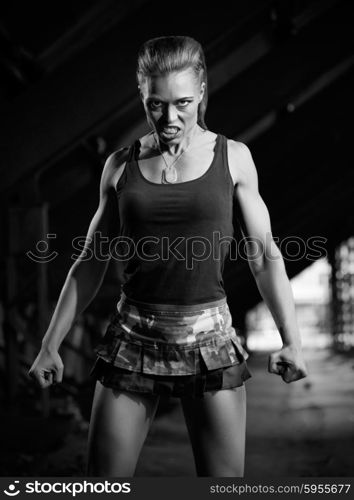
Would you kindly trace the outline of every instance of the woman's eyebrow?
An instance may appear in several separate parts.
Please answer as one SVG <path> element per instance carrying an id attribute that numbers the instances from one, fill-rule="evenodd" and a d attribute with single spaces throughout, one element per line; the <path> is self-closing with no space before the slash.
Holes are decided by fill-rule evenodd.
<path id="1" fill-rule="evenodd" d="M 156 95 L 151 95 L 146 99 L 149 100 L 157 100 L 163 102 L 167 102 L 160 97 Z M 173 101 L 175 102 L 183 100 L 192 99 L 195 97 L 193 96 L 184 96 L 176 99 Z"/>

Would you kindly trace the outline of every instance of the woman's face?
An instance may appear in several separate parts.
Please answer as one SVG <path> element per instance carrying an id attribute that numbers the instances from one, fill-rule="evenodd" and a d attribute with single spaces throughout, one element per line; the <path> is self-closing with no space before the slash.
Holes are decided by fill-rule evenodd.
<path id="1" fill-rule="evenodd" d="M 176 144 L 180 142 L 182 138 L 190 132 L 197 122 L 198 114 L 198 106 L 203 96 L 205 86 L 204 82 L 200 84 L 194 74 L 192 69 L 186 69 L 186 70 L 170 73 L 166 75 L 154 75 L 147 78 L 140 88 L 140 92 L 148 122 L 161 141 L 167 144 Z"/>

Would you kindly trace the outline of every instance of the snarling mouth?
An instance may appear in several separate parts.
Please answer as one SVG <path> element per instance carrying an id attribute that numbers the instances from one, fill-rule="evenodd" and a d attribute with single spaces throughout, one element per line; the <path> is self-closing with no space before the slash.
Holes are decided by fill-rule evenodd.
<path id="1" fill-rule="evenodd" d="M 170 134 L 174 134 L 178 133 L 179 129 L 178 127 L 172 126 L 165 126 L 167 127 L 163 127 L 161 130 L 162 133 Z"/>

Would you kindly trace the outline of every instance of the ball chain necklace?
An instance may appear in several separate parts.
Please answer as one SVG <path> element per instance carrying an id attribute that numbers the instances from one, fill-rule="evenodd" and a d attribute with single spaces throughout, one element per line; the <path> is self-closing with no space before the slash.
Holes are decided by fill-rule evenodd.
<path id="1" fill-rule="evenodd" d="M 160 147 L 158 141 L 155 136 L 155 134 L 153 134 L 154 139 L 161 156 L 166 166 L 163 168 L 161 176 L 161 184 L 170 184 L 177 183 L 178 179 L 178 173 L 175 167 L 175 165 L 183 155 L 189 148 L 192 142 L 192 138 L 194 137 L 196 129 L 197 129 L 195 125 L 192 137 L 186 149 L 169 165 L 164 157 Z"/>

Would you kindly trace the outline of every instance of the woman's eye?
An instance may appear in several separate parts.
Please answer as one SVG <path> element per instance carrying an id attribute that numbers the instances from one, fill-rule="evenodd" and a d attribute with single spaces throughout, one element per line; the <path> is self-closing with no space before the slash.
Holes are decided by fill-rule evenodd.
<path id="1" fill-rule="evenodd" d="M 185 107 L 192 101 L 182 100 L 178 102 L 178 105 L 181 107 Z"/>
<path id="2" fill-rule="evenodd" d="M 157 101 L 150 101 L 149 105 L 151 109 L 157 109 L 161 107 L 161 102 Z"/>

